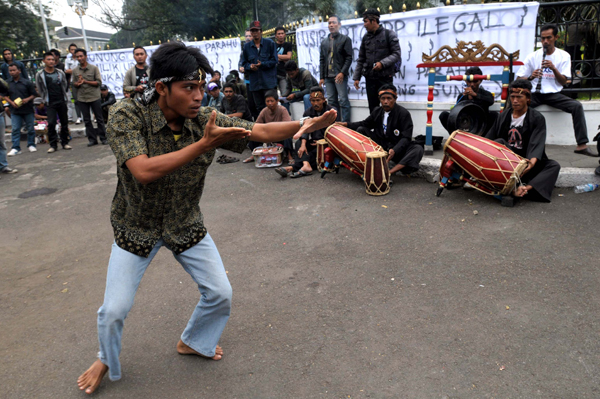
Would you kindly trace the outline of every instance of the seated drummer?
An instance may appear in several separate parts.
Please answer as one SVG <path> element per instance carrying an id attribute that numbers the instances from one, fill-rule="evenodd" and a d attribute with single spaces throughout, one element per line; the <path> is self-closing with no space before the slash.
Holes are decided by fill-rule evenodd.
<path id="1" fill-rule="evenodd" d="M 378 90 L 380 105 L 363 121 L 350 123 L 342 122 L 338 123 L 369 137 L 389 152 L 390 173 L 400 172 L 404 174 L 409 174 L 417 171 L 424 152 L 423 146 L 413 141 L 412 142 L 413 124 L 409 111 L 396 103 L 397 95 L 397 88 L 392 84 L 385 84 Z"/>
<path id="2" fill-rule="evenodd" d="M 518 80 L 510 83 L 509 96 L 512 108 L 501 114 L 486 135 L 486 138 L 496 141 L 504 145 L 517 154 L 527 159 L 529 164 L 521 178 L 524 185 L 516 187 L 513 195 L 517 197 L 525 197 L 532 200 L 543 202 L 550 202 L 552 192 L 558 177 L 560 169 L 558 162 L 548 159 L 545 152 L 546 130 L 546 124 L 545 119 L 541 113 L 529 107 L 531 100 L 531 94 L 532 84 L 527 80 Z"/>
<path id="3" fill-rule="evenodd" d="M 487 90 L 480 86 L 482 81 L 482 80 L 466 81 L 466 87 L 462 93 L 458 95 L 456 105 L 462 102 L 470 102 L 480 106 L 484 110 L 487 115 L 485 132 L 491 127 L 498 116 L 498 113 L 494 111 L 489 112 L 489 107 L 494 104 L 494 96 Z M 451 134 L 453 132 L 448 129 L 448 118 L 451 112 L 443 111 L 439 117 L 440 121 L 446 130 Z M 470 67 L 465 71 L 465 75 L 483 75 L 482 70 L 478 67 Z"/>
<path id="4" fill-rule="evenodd" d="M 316 161 L 317 146 L 316 142 L 324 138 L 325 128 L 315 131 L 309 134 L 302 135 L 300 139 L 295 142 L 295 151 L 292 152 L 295 161 L 293 165 L 285 167 L 278 167 L 274 171 L 284 177 L 296 178 L 311 175 L 313 170 L 317 168 Z M 323 88 L 319 86 L 315 86 L 310 89 L 310 97 L 311 107 L 304 112 L 301 122 L 306 119 L 313 118 L 324 114 L 325 112 L 334 108 L 327 104 L 325 97 Z"/>

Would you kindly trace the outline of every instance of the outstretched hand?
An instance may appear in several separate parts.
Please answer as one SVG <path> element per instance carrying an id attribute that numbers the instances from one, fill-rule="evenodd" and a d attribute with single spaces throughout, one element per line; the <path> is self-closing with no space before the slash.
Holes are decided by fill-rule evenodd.
<path id="1" fill-rule="evenodd" d="M 306 120 L 304 124 L 292 138 L 296 139 L 300 138 L 303 134 L 312 132 L 328 127 L 334 123 L 337 117 L 337 111 L 334 109 L 327 111 L 322 115 L 318 117 Z"/>
<path id="2" fill-rule="evenodd" d="M 202 139 L 209 148 L 215 148 L 220 146 L 225 143 L 233 140 L 245 138 L 250 136 L 251 132 L 243 128 L 228 128 L 218 126 L 215 124 L 217 112 L 213 110 L 204 129 L 204 135 Z"/>

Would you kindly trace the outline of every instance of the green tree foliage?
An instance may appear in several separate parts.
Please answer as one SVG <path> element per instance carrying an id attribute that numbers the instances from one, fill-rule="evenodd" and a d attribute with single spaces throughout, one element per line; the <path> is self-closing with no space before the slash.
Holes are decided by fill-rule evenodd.
<path id="1" fill-rule="evenodd" d="M 15 59 L 20 59 L 23 52 L 25 59 L 35 55 L 35 51 L 40 51 L 46 48 L 46 45 L 42 22 L 37 12 L 36 4 L 31 0 L 0 0 L 0 48 L 10 48 L 15 56 Z"/>
<path id="2" fill-rule="evenodd" d="M 95 0 L 103 9 L 103 16 L 101 20 L 120 31 L 112 37 L 111 47 L 129 47 L 133 43 L 147 45 L 151 41 L 156 44 L 160 41 L 181 39 L 188 40 L 216 37 L 222 37 L 244 35 L 244 31 L 254 18 L 253 1 L 239 0 L 125 0 L 121 14 L 117 13 L 105 4 L 103 0 Z M 404 3 L 408 10 L 416 9 L 417 0 L 302 0 L 291 2 L 279 0 L 256 0 L 258 5 L 258 16 L 265 29 L 272 28 L 302 19 L 337 14 L 343 19 L 354 18 L 354 11 L 358 10 L 360 16 L 364 8 L 379 7 L 382 14 L 389 13 L 389 6 L 392 5 L 394 12 L 400 12 Z M 431 1 L 425 0 L 420 2 L 421 7 L 427 7 Z"/>

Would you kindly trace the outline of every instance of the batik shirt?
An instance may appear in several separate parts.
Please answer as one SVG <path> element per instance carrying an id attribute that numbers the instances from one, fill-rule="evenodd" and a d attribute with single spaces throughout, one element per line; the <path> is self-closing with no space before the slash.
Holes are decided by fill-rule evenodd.
<path id="1" fill-rule="evenodd" d="M 179 169 L 148 184 L 144 185 L 137 181 L 126 165 L 127 160 L 142 155 L 153 157 L 179 150 L 200 140 L 204 134 L 204 130 L 212 109 L 202 107 L 197 118 L 186 120 L 177 141 L 156 101 L 145 107 L 137 101 L 127 99 L 119 102 L 111 108 L 110 122 L 107 129 L 107 138 L 117 160 L 118 183 L 111 209 L 111 223 L 113 227 L 116 244 L 123 249 L 140 256 L 148 257 L 155 244 L 162 238 L 166 244 L 175 254 L 179 254 L 192 247 L 202 240 L 207 234 L 199 204 L 202 195 L 206 173 L 215 153 L 215 149 L 210 150 Z M 237 118 L 231 118 L 217 112 L 216 125 L 223 127 L 241 127 L 251 131 L 254 124 Z M 226 143 L 222 148 L 241 153 L 247 145 L 247 139 L 240 139 Z"/>

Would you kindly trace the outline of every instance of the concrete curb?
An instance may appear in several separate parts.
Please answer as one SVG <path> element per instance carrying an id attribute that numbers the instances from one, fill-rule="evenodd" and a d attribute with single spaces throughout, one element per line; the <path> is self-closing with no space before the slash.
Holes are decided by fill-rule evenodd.
<path id="1" fill-rule="evenodd" d="M 595 168 L 579 168 L 567 167 L 561 169 L 558 179 L 556 183 L 556 187 L 569 188 L 588 183 L 600 184 L 600 176 L 594 175 Z M 412 175 L 414 177 L 425 178 L 428 182 L 433 183 L 439 182 L 439 169 L 441 164 L 441 160 L 429 158 L 423 158 L 420 164 L 420 170 Z"/>

